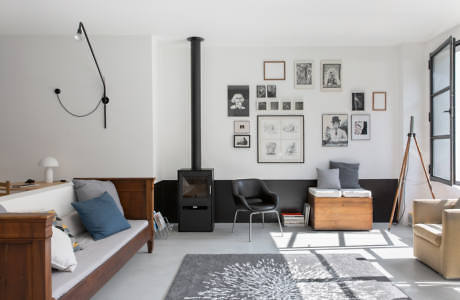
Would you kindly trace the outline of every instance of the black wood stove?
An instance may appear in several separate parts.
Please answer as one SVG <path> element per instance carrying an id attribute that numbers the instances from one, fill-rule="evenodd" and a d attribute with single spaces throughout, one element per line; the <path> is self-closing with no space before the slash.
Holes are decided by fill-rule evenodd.
<path id="1" fill-rule="evenodd" d="M 202 169 L 201 166 L 201 43 L 203 39 L 199 37 L 191 37 L 187 40 L 191 42 L 191 137 L 192 143 L 191 152 L 192 156 L 191 159 L 192 165 L 190 169 L 182 169 L 178 170 L 178 214 L 179 232 L 192 231 L 196 232 L 203 231 L 214 231 L 214 180 L 213 169 Z"/>

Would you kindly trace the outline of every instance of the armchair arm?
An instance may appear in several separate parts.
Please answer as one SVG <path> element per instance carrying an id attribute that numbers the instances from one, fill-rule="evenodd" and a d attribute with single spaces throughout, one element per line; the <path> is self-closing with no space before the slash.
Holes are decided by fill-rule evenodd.
<path id="1" fill-rule="evenodd" d="M 436 224 L 441 224 L 442 220 L 443 212 L 446 208 L 451 208 L 456 202 L 456 200 L 447 200 L 433 199 L 425 200 L 417 199 L 413 201 L 413 224 L 427 223 Z"/>
<path id="2" fill-rule="evenodd" d="M 265 183 L 266 182 L 261 181 L 262 191 L 264 196 L 265 196 L 269 199 L 275 204 L 278 205 L 279 201 L 279 196 L 275 193 L 269 190 Z"/>
<path id="3" fill-rule="evenodd" d="M 460 247 L 460 240 L 459 236 L 460 230 L 460 209 L 445 209 L 442 215 L 442 219 L 443 229 L 442 238 L 443 268 L 443 272 L 446 278 L 459 276 L 460 257 L 458 254 Z"/>
<path id="4" fill-rule="evenodd" d="M 238 194 L 234 194 L 234 197 L 237 197 L 239 200 L 244 206 L 247 210 L 252 211 L 254 210 L 249 206 L 249 205 L 244 196 Z"/>

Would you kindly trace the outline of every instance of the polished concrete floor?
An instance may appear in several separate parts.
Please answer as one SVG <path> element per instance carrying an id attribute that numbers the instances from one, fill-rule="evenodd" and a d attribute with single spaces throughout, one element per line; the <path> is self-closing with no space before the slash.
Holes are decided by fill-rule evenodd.
<path id="1" fill-rule="evenodd" d="M 412 233 L 410 227 L 400 225 L 394 226 L 390 233 L 386 229 L 386 224 L 378 223 L 374 224 L 374 230 L 367 232 L 314 232 L 300 228 L 288 228 L 282 237 L 276 224 L 266 224 L 264 228 L 259 224 L 253 224 L 253 241 L 248 243 L 248 224 L 239 223 L 236 227 L 235 234 L 231 230 L 232 224 L 217 224 L 214 233 L 185 233 L 171 232 L 167 240 L 155 240 L 154 254 L 146 254 L 146 247 L 142 248 L 92 299 L 130 299 L 134 300 L 149 299 L 160 299 L 164 298 L 185 254 L 242 253 L 308 253 L 311 248 L 325 253 L 360 253 L 369 260 L 378 268 L 410 297 L 415 300 L 434 299 L 443 300 L 460 299 L 460 281 L 446 280 L 426 266 L 414 259 L 412 255 Z"/>

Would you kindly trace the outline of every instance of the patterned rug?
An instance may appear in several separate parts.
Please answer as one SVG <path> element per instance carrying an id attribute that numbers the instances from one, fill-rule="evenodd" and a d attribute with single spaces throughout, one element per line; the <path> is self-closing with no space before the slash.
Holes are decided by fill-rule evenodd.
<path id="1" fill-rule="evenodd" d="M 378 300 L 395 299 L 410 299 L 386 277 L 368 261 L 358 254 L 314 254 L 231 254 L 205 255 L 186 255 L 165 299 L 287 299 L 319 299 L 374 299 Z"/>

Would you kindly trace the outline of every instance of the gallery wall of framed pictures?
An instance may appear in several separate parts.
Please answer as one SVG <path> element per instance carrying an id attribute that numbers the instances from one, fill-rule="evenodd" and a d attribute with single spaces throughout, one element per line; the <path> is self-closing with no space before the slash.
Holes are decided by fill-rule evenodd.
<path id="1" fill-rule="evenodd" d="M 263 61 L 263 80 L 268 82 L 256 84 L 252 87 L 248 85 L 229 85 L 227 95 L 228 117 L 251 117 L 249 112 L 254 111 L 257 117 L 257 163 L 304 163 L 305 152 L 304 129 L 304 115 L 308 110 L 308 103 L 316 99 L 309 99 L 309 90 L 314 90 L 316 84 L 321 92 L 344 92 L 344 79 L 343 64 L 341 59 L 320 59 L 317 66 L 315 60 L 308 59 L 296 59 L 292 61 L 293 90 L 304 90 L 300 96 L 298 91 L 292 97 L 279 90 L 276 81 L 282 81 L 289 80 L 289 76 L 286 72 L 286 61 L 276 59 Z M 330 107 L 324 107 L 321 117 L 321 146 L 326 147 L 348 147 L 350 141 L 369 141 L 371 137 L 371 114 L 365 111 L 387 111 L 387 94 L 383 91 L 376 91 L 372 92 L 371 104 L 367 108 L 366 101 L 366 88 L 349 89 L 349 109 L 342 112 L 326 112 Z M 249 124 L 250 120 L 234 120 L 233 147 L 238 148 L 251 148 Z M 249 102 L 250 89 L 254 87 L 255 101 Z M 319 67 L 319 72 L 315 72 L 315 67 Z"/>

